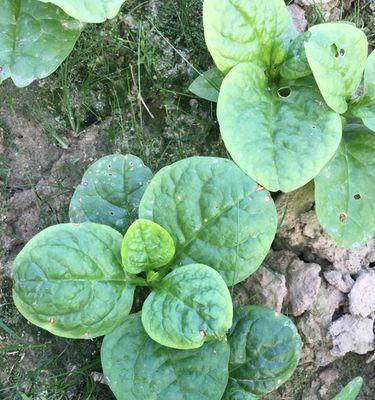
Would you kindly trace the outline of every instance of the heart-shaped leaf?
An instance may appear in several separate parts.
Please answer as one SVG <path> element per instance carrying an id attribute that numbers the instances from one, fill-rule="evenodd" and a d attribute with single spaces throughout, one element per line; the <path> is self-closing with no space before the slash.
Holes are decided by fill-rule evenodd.
<path id="1" fill-rule="evenodd" d="M 44 4 L 34 0 L 3 0 L 1 4 L 0 29 L 0 82 L 10 77 L 17 86 L 24 87 L 28 85 L 36 79 L 44 78 L 53 73 L 70 53 L 83 28 L 84 24 L 69 17 L 59 8 L 50 4 Z"/>
<path id="2" fill-rule="evenodd" d="M 212 68 L 196 78 L 189 88 L 190 91 L 199 97 L 213 102 L 217 102 L 219 94 L 220 87 L 223 80 L 224 76 L 221 71 L 216 68 Z"/>
<path id="3" fill-rule="evenodd" d="M 140 205 L 139 214 L 140 218 L 150 219 L 162 226 L 172 235 L 176 246 L 175 265 L 181 264 L 200 263 L 208 265 L 219 272 L 229 286 L 241 281 L 256 271 L 267 254 L 273 240 L 277 226 L 277 217 L 274 204 L 268 192 L 262 190 L 232 162 L 226 159 L 206 157 L 193 157 L 178 162 L 164 168 L 156 174 L 146 191 Z"/>
<path id="4" fill-rule="evenodd" d="M 78 223 L 89 221 L 111 226 L 124 234 L 131 224 L 137 217 L 138 207 L 145 190 L 153 175 L 150 169 L 146 167 L 141 159 L 132 155 L 123 156 L 119 154 L 114 154 L 100 159 L 90 166 L 83 176 L 82 181 L 75 191 L 70 203 L 69 216 L 71 221 Z"/>
<path id="5" fill-rule="evenodd" d="M 152 340 L 143 329 L 139 313 L 128 316 L 124 323 L 104 338 L 101 352 L 101 356 L 104 374 L 108 377 L 110 387 L 118 400 L 143 400 L 147 399 L 160 400 L 220 400 L 228 380 L 229 347 L 226 341 L 218 341 L 207 343 L 198 349 L 190 350 L 177 350 L 165 347 Z"/>
<path id="6" fill-rule="evenodd" d="M 204 0 L 203 17 L 205 36 L 207 46 L 219 70 L 226 74 L 233 66 L 243 62 L 254 62 L 262 68 L 267 69 L 283 61 L 291 39 L 297 35 L 290 16 L 283 0 Z"/>
<path id="7" fill-rule="evenodd" d="M 163 279 L 154 289 L 145 301 L 142 311 L 142 320 L 144 328 L 152 339 L 165 346 L 180 349 L 192 349 L 201 347 L 206 341 L 217 340 L 224 340 L 226 332 L 231 326 L 233 313 L 231 297 L 228 288 L 218 272 L 208 266 L 200 264 L 191 264 L 174 270 Z"/>
<path id="8" fill-rule="evenodd" d="M 32 323 L 49 331 L 56 335 L 71 338 L 86 339 L 104 335 L 123 322 L 132 307 L 134 288 L 127 283 L 120 256 L 122 237 L 118 232 L 107 226 L 87 222 L 81 225 L 69 224 L 55 225 L 44 230 L 30 240 L 16 258 L 13 267 L 14 288 L 13 293 L 14 301 L 20 313 Z"/>
<path id="9" fill-rule="evenodd" d="M 356 400 L 357 397 L 362 387 L 363 383 L 363 378 L 361 377 L 356 377 L 347 385 L 345 386 L 341 392 L 332 399 L 333 400 Z"/>
<path id="10" fill-rule="evenodd" d="M 103 22 L 107 19 L 111 19 L 116 16 L 125 0 L 56 0 L 38 0 L 45 3 L 53 3 L 61 8 L 68 14 L 78 20 L 91 23 L 98 23 Z"/>
<path id="11" fill-rule="evenodd" d="M 134 274 L 159 268 L 167 264 L 172 260 L 175 251 L 173 239 L 166 230 L 159 225 L 149 220 L 136 220 L 130 227 L 126 233 L 122 245 L 121 253 L 123 265 L 127 272 Z"/>
<path id="12" fill-rule="evenodd" d="M 342 127 L 340 116 L 327 107 L 314 83 L 307 79 L 280 83 L 279 85 L 269 85 L 263 70 L 253 64 L 243 63 L 233 68 L 223 81 L 218 102 L 218 117 L 223 140 L 234 161 L 253 179 L 269 190 L 289 192 L 302 186 L 315 177 L 334 154 L 338 147 L 341 139 Z"/>
<path id="13" fill-rule="evenodd" d="M 341 114 L 345 112 L 348 108 L 347 101 L 355 92 L 360 84 L 367 57 L 368 43 L 366 36 L 363 32 L 351 24 L 345 23 L 326 23 L 310 27 L 311 38 L 305 44 L 306 55 L 316 81 L 325 100 L 330 107 L 335 111 Z"/>
<path id="14" fill-rule="evenodd" d="M 265 307 L 257 306 L 246 306 L 235 310 L 233 325 L 229 333 L 228 339 L 231 349 L 229 369 L 229 380 L 227 392 L 237 393 L 239 397 L 226 397 L 230 399 L 250 399 L 254 396 L 263 396 L 277 388 L 290 378 L 297 366 L 301 353 L 302 342 L 292 321 L 285 316 Z M 241 391 L 244 396 L 240 397 Z"/>
<path id="15" fill-rule="evenodd" d="M 375 174 L 375 136 L 373 132 L 362 126 L 354 125 L 348 125 L 344 131 L 342 142 L 335 156 L 315 179 L 315 189 L 316 211 L 319 221 L 327 233 L 341 246 L 347 247 L 363 245 L 370 240 L 375 232 L 375 188 L 374 184 Z"/>

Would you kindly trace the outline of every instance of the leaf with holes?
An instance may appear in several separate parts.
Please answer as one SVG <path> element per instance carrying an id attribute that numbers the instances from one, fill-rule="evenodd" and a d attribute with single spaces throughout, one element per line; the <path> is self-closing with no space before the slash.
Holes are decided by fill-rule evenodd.
<path id="1" fill-rule="evenodd" d="M 165 400 L 220 400 L 228 380 L 229 347 L 226 341 L 218 341 L 207 343 L 198 349 L 190 350 L 178 350 L 164 347 L 151 339 L 143 329 L 140 314 L 134 314 L 127 317 L 124 323 L 104 338 L 101 354 L 104 375 L 108 378 L 110 387 L 118 400 L 142 400 L 146 399 Z"/>
<path id="2" fill-rule="evenodd" d="M 315 179 L 315 189 L 316 211 L 319 221 L 325 230 L 336 242 L 339 246 L 350 247 L 357 247 L 364 244 L 370 240 L 375 232 L 375 188 L 374 184 L 375 174 L 375 135 L 365 127 L 357 125 L 350 125 L 345 128 L 342 142 L 335 156 Z"/>
<path id="3" fill-rule="evenodd" d="M 153 175 L 150 169 L 145 166 L 142 160 L 135 156 L 131 155 L 123 156 L 119 154 L 114 154 L 100 159 L 90 166 L 83 176 L 82 181 L 75 191 L 70 203 L 69 214 L 70 220 L 77 223 L 88 221 L 108 225 L 116 229 L 121 233 L 125 233 L 128 228 L 137 217 L 138 207 L 145 190 Z"/>
<path id="4" fill-rule="evenodd" d="M 45 3 L 52 3 L 61 8 L 69 15 L 80 21 L 91 23 L 97 23 L 104 22 L 105 20 L 114 18 L 118 13 L 125 0 L 38 0 Z"/>
<path id="5" fill-rule="evenodd" d="M 277 217 L 275 207 L 270 195 L 249 178 L 232 162 L 226 159 L 207 157 L 191 157 L 166 167 L 157 173 L 144 194 L 139 209 L 139 217 L 152 220 L 165 228 L 175 241 L 176 251 L 173 266 L 194 263 L 200 263 L 208 265 L 217 270 L 229 286 L 238 283 L 256 271 L 267 254 L 275 235 L 277 226 Z"/>
<path id="6" fill-rule="evenodd" d="M 159 225 L 149 220 L 136 220 L 130 227 L 126 233 L 122 245 L 121 253 L 123 265 L 126 271 L 132 274 L 137 274 L 141 272 L 156 269 L 168 264 L 174 256 L 175 249 L 173 239 L 166 230 Z"/>
<path id="7" fill-rule="evenodd" d="M 231 399 L 250 399 L 254 396 L 263 396 L 277 388 L 290 378 L 296 368 L 301 355 L 302 342 L 292 321 L 285 316 L 265 307 L 257 306 L 246 306 L 235 310 L 233 325 L 229 333 L 228 339 L 231 349 L 229 369 L 229 380 L 227 392 L 237 393 L 239 395 Z M 241 391 L 245 396 L 240 397 Z M 246 394 L 251 395 L 246 398 Z"/>
<path id="8" fill-rule="evenodd" d="M 199 97 L 212 102 L 217 102 L 219 94 L 220 87 L 223 80 L 224 76 L 217 68 L 213 68 L 202 74 L 190 85 L 189 90 L 193 93 Z"/>
<path id="9" fill-rule="evenodd" d="M 366 35 L 360 30 L 354 26 L 347 23 L 327 23 L 314 26 L 308 30 L 312 35 L 305 45 L 306 55 L 316 81 L 325 100 L 330 107 L 335 111 L 341 114 L 345 112 L 348 108 L 347 101 L 355 92 L 360 84 L 367 57 L 368 45 Z"/>
<path id="10" fill-rule="evenodd" d="M 341 392 L 332 399 L 333 400 L 355 400 L 357 397 L 362 387 L 363 383 L 363 378 L 361 377 L 356 377 L 347 385 L 345 386 Z"/>
<path id="11" fill-rule="evenodd" d="M 0 82 L 10 77 L 18 87 L 25 87 L 36 79 L 44 78 L 53 73 L 70 53 L 84 26 L 81 22 L 72 19 L 56 6 L 48 4 L 43 4 L 34 0 L 3 0 L 0 21 Z"/>
<path id="12" fill-rule="evenodd" d="M 282 62 L 287 51 L 290 41 L 296 34 L 291 18 L 283 0 L 255 0 L 251 1 L 245 0 L 204 0 L 203 17 L 205 37 L 208 48 L 219 70 L 226 73 L 237 64 L 244 62 L 254 62 L 262 68 L 267 69 Z"/>
<path id="13" fill-rule="evenodd" d="M 47 228 L 30 240 L 16 258 L 13 267 L 14 286 L 13 291 L 14 302 L 22 315 L 34 324 L 56 335 L 69 338 L 89 339 L 107 334 L 124 321 L 132 306 L 134 288 L 127 283 L 120 256 L 122 238 L 121 234 L 109 227 L 88 222 L 81 225 L 63 224 Z"/>
<path id="14" fill-rule="evenodd" d="M 314 83 L 307 79 L 295 81 L 285 81 L 278 84 L 269 84 L 263 70 L 253 64 L 243 63 L 233 68 L 224 80 L 220 93 L 217 112 L 220 125 L 221 134 L 227 149 L 236 163 L 253 179 L 269 190 L 289 192 L 302 186 L 315 177 L 334 154 L 338 147 L 341 139 L 342 128 L 340 116 L 327 107 Z"/>
<path id="15" fill-rule="evenodd" d="M 208 266 L 200 264 L 192 264 L 174 270 L 159 283 L 145 301 L 142 311 L 142 322 L 146 331 L 153 340 L 165 346 L 177 349 L 192 349 L 201 347 L 206 341 L 219 340 L 224 340 L 227 331 L 231 326 L 233 313 L 231 297 L 228 288 L 218 272 Z"/>

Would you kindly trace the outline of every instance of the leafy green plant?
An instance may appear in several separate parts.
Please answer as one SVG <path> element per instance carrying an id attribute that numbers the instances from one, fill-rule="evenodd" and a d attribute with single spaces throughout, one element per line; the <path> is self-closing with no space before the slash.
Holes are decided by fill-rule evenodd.
<path id="1" fill-rule="evenodd" d="M 297 365 L 301 350 L 301 341 L 293 324 L 288 318 L 263 307 L 244 307 L 234 311 L 228 287 L 248 277 L 258 268 L 268 251 L 276 231 L 277 222 L 275 206 L 269 193 L 261 188 L 229 160 L 210 157 L 192 157 L 163 168 L 150 181 L 151 172 L 138 157 L 115 155 L 101 158 L 89 168 L 73 196 L 70 209 L 71 223 L 52 226 L 37 234 L 17 256 L 13 266 L 14 300 L 18 309 L 29 321 L 57 335 L 70 338 L 87 339 L 105 335 L 101 354 L 104 372 L 117 399 L 222 399 L 236 399 L 238 395 L 257 398 L 275 389 L 290 377 Z M 150 291 L 140 313 L 129 315 L 136 285 Z M 139 220 L 133 212 L 127 212 L 129 204 L 139 204 Z M 115 225 L 112 213 L 118 212 L 121 223 Z"/>
<path id="2" fill-rule="evenodd" d="M 367 59 L 368 42 L 363 32 L 349 23 L 330 23 L 313 26 L 305 33 L 297 35 L 283 0 L 254 1 L 204 0 L 203 17 L 206 43 L 217 67 L 200 76 L 190 87 L 192 92 L 206 99 L 218 102 L 217 112 L 222 138 L 232 158 L 246 174 L 270 191 L 293 191 L 315 178 L 317 211 L 318 218 L 323 227 L 340 246 L 350 247 L 365 244 L 375 232 L 374 185 L 370 183 L 374 174 L 374 141 L 375 101 L 375 56 L 373 52 Z M 356 94 L 364 72 L 364 93 L 359 98 Z"/>
<path id="3" fill-rule="evenodd" d="M 71 0 L 4 0 L 2 4 L 2 11 L 0 19 L 0 30 L 2 34 L 0 38 L 0 82 L 10 77 L 18 87 L 25 87 L 37 79 L 44 78 L 54 72 L 70 53 L 84 28 L 85 22 L 93 23 L 102 22 L 109 18 L 115 17 L 125 0 L 93 0 L 89 1 Z"/>
<path id="4" fill-rule="evenodd" d="M 332 399 L 333 400 L 355 400 L 357 397 L 362 387 L 363 383 L 363 378 L 361 377 L 356 377 L 343 388 L 341 392 Z"/>

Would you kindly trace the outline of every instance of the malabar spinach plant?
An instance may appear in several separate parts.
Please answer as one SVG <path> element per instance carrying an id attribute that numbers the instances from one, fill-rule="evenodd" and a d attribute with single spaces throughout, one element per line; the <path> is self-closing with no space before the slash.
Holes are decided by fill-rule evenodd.
<path id="1" fill-rule="evenodd" d="M 202 75 L 190 86 L 191 91 L 201 97 L 218 102 L 217 112 L 222 138 L 232 158 L 246 174 L 270 191 L 293 191 L 315 178 L 317 216 L 324 229 L 340 246 L 351 247 L 365 244 L 375 233 L 375 187 L 373 183 L 375 172 L 375 52 L 368 57 L 368 42 L 363 32 L 348 22 L 319 24 L 298 36 L 283 0 L 204 0 L 203 16 L 206 44 L 217 66 Z M 364 92 L 360 97 L 357 93 L 364 72 Z"/>
<path id="2" fill-rule="evenodd" d="M 88 1 L 76 0 L 3 0 L 0 21 L 0 82 L 10 77 L 18 87 L 25 87 L 35 80 L 46 77 L 55 71 L 72 50 L 84 27 L 85 23 L 99 23 L 116 16 L 124 0 L 92 0 Z"/>
<path id="3" fill-rule="evenodd" d="M 290 377 L 297 365 L 301 350 L 301 340 L 293 324 L 287 317 L 263 307 L 249 306 L 233 310 L 229 287 L 250 276 L 260 265 L 267 253 L 276 232 L 277 220 L 275 206 L 269 192 L 260 187 L 230 160 L 211 157 L 192 157 L 163 168 L 153 178 L 151 170 L 137 157 L 117 154 L 100 159 L 87 170 L 73 196 L 70 207 L 70 222 L 49 227 L 30 240 L 16 258 L 13 268 L 15 305 L 29 321 L 57 335 L 77 339 L 88 339 L 105 335 L 101 353 L 103 369 L 111 388 L 118 399 L 208 400 L 258 398 L 275 389 Z M 144 287 L 149 293 L 140 312 L 130 315 L 136 285 Z"/>

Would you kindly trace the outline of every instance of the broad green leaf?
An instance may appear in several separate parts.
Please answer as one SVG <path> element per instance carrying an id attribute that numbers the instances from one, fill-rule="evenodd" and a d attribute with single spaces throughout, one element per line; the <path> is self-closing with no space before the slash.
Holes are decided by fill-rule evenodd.
<path id="1" fill-rule="evenodd" d="M 3 0 L 1 4 L 2 9 L 0 15 L 0 82 L 10 77 L 18 87 L 25 87 L 35 80 L 44 78 L 53 73 L 70 53 L 83 28 L 84 24 L 71 18 L 55 5 L 43 4 L 35 0 Z"/>
<path id="2" fill-rule="evenodd" d="M 229 386 L 224 395 L 223 400 L 257 400 L 260 398 L 255 396 L 251 394 L 240 388 L 231 387 Z"/>
<path id="3" fill-rule="evenodd" d="M 259 306 L 246 306 L 235 310 L 233 325 L 229 333 L 228 339 L 231 349 L 229 369 L 229 381 L 227 391 L 236 392 L 244 392 L 254 396 L 262 396 L 276 389 L 291 377 L 300 359 L 302 343 L 295 326 L 289 318 L 270 309 Z M 248 397 L 236 397 L 240 399 L 252 399 Z"/>
<path id="4" fill-rule="evenodd" d="M 151 338 L 162 345 L 178 349 L 192 349 L 201 347 L 206 341 L 219 340 L 224 340 L 227 331 L 232 323 L 233 311 L 231 298 L 228 288 L 218 272 L 204 264 L 191 264 L 174 270 L 163 279 L 154 289 L 145 301 L 142 311 L 142 320 L 144 328 Z"/>
<path id="5" fill-rule="evenodd" d="M 375 188 L 374 184 L 375 174 L 375 134 L 363 126 L 357 125 L 348 125 L 344 131 L 342 142 L 335 156 L 315 179 L 315 191 L 316 211 L 319 221 L 325 230 L 336 242 L 339 246 L 348 247 L 356 247 L 364 244 L 371 239 L 375 231 Z"/>
<path id="6" fill-rule="evenodd" d="M 69 15 L 78 20 L 90 23 L 98 23 L 103 22 L 107 19 L 111 19 L 116 16 L 125 0 L 38 0 L 45 3 L 52 3 L 60 7 Z"/>
<path id="7" fill-rule="evenodd" d="M 310 32 L 306 32 L 293 39 L 291 43 L 287 54 L 286 59 L 282 65 L 280 71 L 281 76 L 287 79 L 297 79 L 305 77 L 311 75 L 312 72 L 309 65 L 306 55 L 304 44 L 310 37 Z"/>
<path id="8" fill-rule="evenodd" d="M 365 94 L 369 96 L 370 98 L 375 99 L 375 51 L 372 51 L 372 52 L 367 59 L 365 67 L 364 80 L 364 90 Z"/>
<path id="9" fill-rule="evenodd" d="M 164 347 L 151 339 L 143 329 L 139 313 L 128 316 L 124 323 L 104 338 L 101 353 L 103 372 L 109 381 L 109 385 L 118 400 L 220 400 L 228 380 L 229 345 L 226 341 L 218 341 L 207 343 L 198 349 L 190 350 L 178 350 Z"/>
<path id="10" fill-rule="evenodd" d="M 13 295 L 15 304 L 22 315 L 34 324 L 56 335 L 71 338 L 88 339 L 107 334 L 124 321 L 132 306 L 134 289 L 126 281 L 120 258 L 122 238 L 121 234 L 109 227 L 88 222 L 83 224 L 61 224 L 47 228 L 30 240 L 16 258 L 13 267 L 14 290 Z"/>
<path id="11" fill-rule="evenodd" d="M 233 66 L 243 62 L 255 62 L 263 69 L 267 69 L 283 61 L 291 39 L 297 35 L 290 16 L 283 0 L 204 0 L 203 17 L 206 44 L 219 70 L 226 74 Z"/>
<path id="12" fill-rule="evenodd" d="M 70 204 L 69 215 L 71 222 L 78 223 L 88 221 L 109 225 L 124 234 L 133 221 L 136 219 L 139 205 L 141 199 L 147 186 L 153 175 L 150 169 L 145 166 L 141 159 L 132 155 L 126 155 L 114 154 L 100 159 L 90 166 L 83 176 L 82 181 L 75 191 Z"/>
<path id="13" fill-rule="evenodd" d="M 206 264 L 217 270 L 229 286 L 236 284 L 256 271 L 267 254 L 274 238 L 277 226 L 277 218 L 274 204 L 268 192 L 262 190 L 232 162 L 226 159 L 206 157 L 191 157 L 166 167 L 157 173 L 147 189 L 140 205 L 139 212 L 140 218 L 150 219 L 164 227 L 172 236 L 176 245 L 175 265 L 198 263 Z"/>
<path id="14" fill-rule="evenodd" d="M 305 48 L 308 61 L 316 81 L 325 100 L 330 107 L 339 114 L 345 113 L 348 107 L 347 101 L 356 91 L 361 81 L 366 61 L 368 48 L 368 42 L 365 34 L 360 30 L 354 26 L 347 23 L 327 23 L 314 26 L 309 29 L 311 36 L 308 42 L 305 43 Z"/>
<path id="15" fill-rule="evenodd" d="M 356 377 L 346 386 L 344 388 L 339 394 L 332 399 L 333 400 L 355 400 L 357 397 L 361 389 L 363 384 L 363 380 L 362 377 Z"/>
<path id="16" fill-rule="evenodd" d="M 139 219 L 132 224 L 126 233 L 122 245 L 121 253 L 123 265 L 126 271 L 132 274 L 137 274 L 144 271 L 147 271 L 162 267 L 172 260 L 175 251 L 173 239 L 165 229 L 152 221 Z"/>
<path id="17" fill-rule="evenodd" d="M 216 68 L 212 68 L 206 72 L 196 78 L 189 88 L 190 91 L 199 97 L 213 102 L 217 102 L 219 94 L 220 87 L 225 76 Z"/>
<path id="18" fill-rule="evenodd" d="M 340 116 L 327 107 L 315 85 L 308 80 L 290 81 L 269 85 L 263 70 L 253 64 L 243 63 L 233 68 L 224 80 L 220 93 L 217 112 L 222 136 L 227 149 L 234 160 L 245 173 L 270 191 L 292 191 L 302 186 L 315 177 L 334 154 L 338 147 L 341 139 L 342 127 Z"/>

